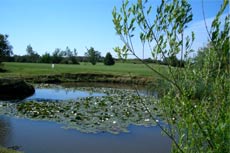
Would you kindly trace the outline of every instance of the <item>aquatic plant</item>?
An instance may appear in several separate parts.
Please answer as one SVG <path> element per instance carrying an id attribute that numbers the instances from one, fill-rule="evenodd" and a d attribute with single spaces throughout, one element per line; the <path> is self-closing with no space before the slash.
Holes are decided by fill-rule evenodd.
<path id="1" fill-rule="evenodd" d="M 57 102 L 47 101 L 25 101 L 17 104 L 9 103 L 0 103 L 0 112 L 3 114 L 12 115 L 24 118 L 39 120 L 46 120 L 53 121 L 64 124 L 64 128 L 69 128 L 76 129 L 82 132 L 90 133 L 107 132 L 117 134 L 121 132 L 128 132 L 128 125 L 134 125 L 153 126 L 154 124 L 148 112 L 150 110 L 154 114 L 160 116 L 161 112 L 160 109 L 157 108 L 158 102 L 153 96 L 149 97 L 144 95 L 140 97 L 136 92 L 132 90 L 105 88 L 77 88 L 77 90 L 89 90 L 106 93 L 108 96 L 98 97 L 89 97 L 73 100 L 61 101 Z M 146 109 L 141 103 L 140 100 L 145 101 L 148 111 Z M 1 107 L 5 107 L 2 110 Z"/>

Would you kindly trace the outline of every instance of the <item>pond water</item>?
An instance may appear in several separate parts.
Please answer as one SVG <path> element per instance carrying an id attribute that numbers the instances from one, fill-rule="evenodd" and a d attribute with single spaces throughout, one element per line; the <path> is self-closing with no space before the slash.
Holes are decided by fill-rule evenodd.
<path id="1" fill-rule="evenodd" d="M 35 94 L 30 97 L 27 98 L 27 100 L 45 100 L 43 99 L 52 100 L 71 100 L 81 98 L 92 96 L 95 97 L 105 96 L 106 95 L 102 93 L 92 92 L 94 93 L 87 91 L 83 91 L 71 89 L 65 88 L 38 88 L 35 90 Z"/>
<path id="2" fill-rule="evenodd" d="M 37 86 L 34 94 L 26 99 L 27 100 L 36 100 L 40 101 L 45 100 L 49 100 L 53 101 L 57 100 L 71 100 L 88 97 L 90 96 L 97 97 L 106 96 L 106 94 L 101 92 L 95 92 L 89 91 L 77 90 L 76 87 L 97 88 L 104 88 L 125 89 L 133 89 L 134 87 L 126 85 L 120 84 L 115 84 L 95 83 L 74 83 L 68 84 L 70 83 L 64 83 L 66 84 L 58 85 L 54 85 L 48 86 L 48 88 L 45 86 Z M 157 97 L 157 92 L 153 90 L 147 90 L 142 86 L 138 86 L 137 89 L 138 93 L 142 95 L 152 95 L 156 97 Z"/>
<path id="3" fill-rule="evenodd" d="M 87 133 L 71 128 L 66 129 L 64 124 L 61 122 L 50 121 L 38 119 L 35 120 L 31 119 L 26 119 L 25 116 L 15 115 L 6 115 L 2 114 L 0 117 L 0 145 L 7 147 L 15 146 L 19 146 L 20 150 L 26 153 L 155 153 L 166 153 L 170 152 L 171 146 L 171 142 L 168 137 L 162 136 L 161 131 L 157 126 L 136 126 L 129 123 L 128 130 L 130 132 L 121 132 L 114 134 L 104 131 L 93 133 Z M 43 88 L 37 88 L 34 96 L 27 98 L 30 100 L 42 99 L 61 100 L 69 100 L 78 98 L 82 98 L 90 96 L 101 97 L 107 95 L 99 90 L 91 91 L 83 91 L 84 87 L 80 90 L 71 88 L 65 86 L 64 88 L 55 87 Z M 99 129 L 104 128 L 101 125 Z M 59 105 L 60 104 L 55 104 L 54 106 Z M 79 124 L 85 124 L 84 122 Z"/>
<path id="4" fill-rule="evenodd" d="M 109 134 L 109 133 L 90 134 L 82 133 L 76 130 L 67 130 L 62 128 L 62 125 L 51 122 L 45 121 L 36 121 L 24 119 L 19 119 L 11 117 L 0 116 L 0 144 L 4 146 L 14 146 L 16 145 L 20 147 L 20 149 L 26 153 L 148 153 L 152 152 L 161 153 L 166 153 L 170 152 L 170 142 L 167 137 L 162 136 L 160 131 L 157 127 L 145 128 L 147 127 L 130 126 L 129 128 L 131 132 L 129 133 L 122 133 L 118 135 Z"/>

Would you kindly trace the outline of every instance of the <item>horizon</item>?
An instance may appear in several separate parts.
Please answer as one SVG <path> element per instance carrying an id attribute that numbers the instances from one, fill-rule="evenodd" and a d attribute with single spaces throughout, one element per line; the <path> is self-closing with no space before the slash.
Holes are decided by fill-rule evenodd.
<path id="1" fill-rule="evenodd" d="M 0 33 L 9 35 L 8 39 L 13 48 L 14 55 L 25 55 L 27 45 L 31 45 L 36 52 L 40 55 L 47 53 L 45 52 L 52 54 L 55 49 L 59 48 L 63 50 L 68 46 L 72 50 L 76 48 L 79 56 L 83 56 L 86 51 L 86 48 L 92 47 L 96 50 L 100 52 L 103 57 L 108 51 L 114 56 L 112 57 L 117 58 L 116 54 L 113 50 L 114 47 L 124 45 L 120 39 L 116 34 L 112 20 L 112 11 L 115 5 L 118 9 L 123 1 L 91 0 L 78 1 L 70 0 L 21 0 L 20 2 L 16 0 L 0 0 L 2 2 L 0 6 L 0 18 L 2 19 L 2 23 L 0 26 Z M 195 40 L 192 48 L 195 50 L 206 45 L 208 37 L 205 27 L 202 13 L 201 0 L 189 0 L 192 7 L 193 16 L 193 20 L 188 27 L 187 32 L 194 31 L 195 35 Z M 210 28 L 212 21 L 220 7 L 222 0 L 204 0 L 204 10 L 208 27 Z M 151 53 L 146 51 L 144 57 L 147 58 L 151 57 Z M 140 51 L 140 47 L 136 44 L 135 48 Z M 142 52 L 139 52 L 137 56 L 142 57 Z M 159 4 L 159 0 L 155 3 Z"/>

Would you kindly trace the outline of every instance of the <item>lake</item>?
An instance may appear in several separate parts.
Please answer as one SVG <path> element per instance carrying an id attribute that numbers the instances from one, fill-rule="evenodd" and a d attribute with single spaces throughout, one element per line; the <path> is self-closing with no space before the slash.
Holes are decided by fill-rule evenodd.
<path id="1" fill-rule="evenodd" d="M 14 146 L 19 146 L 21 150 L 27 153 L 155 153 L 165 153 L 170 152 L 171 147 L 171 143 L 168 137 L 162 136 L 161 131 L 158 126 L 137 126 L 132 124 L 127 126 L 128 132 L 121 132 L 114 134 L 103 130 L 95 133 L 87 133 L 71 128 L 65 129 L 65 124 L 52 121 L 27 119 L 23 117 L 17 117 L 9 115 L 0 115 L 0 144 L 7 147 Z M 100 97 L 106 94 L 98 91 L 83 91 L 84 88 L 80 88 L 80 90 L 71 88 L 65 86 L 56 88 L 52 87 L 44 88 L 43 87 L 37 88 L 34 96 L 28 98 L 29 100 L 36 99 L 42 99 L 65 100 L 69 99 L 72 100 L 78 98 L 84 98 L 84 96 L 91 96 Z"/>

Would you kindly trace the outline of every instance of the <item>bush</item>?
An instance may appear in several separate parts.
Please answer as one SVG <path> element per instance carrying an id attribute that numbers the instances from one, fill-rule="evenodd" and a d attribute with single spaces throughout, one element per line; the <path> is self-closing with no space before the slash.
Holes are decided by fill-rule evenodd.
<path id="1" fill-rule="evenodd" d="M 104 61 L 104 65 L 114 65 L 115 63 L 115 62 L 111 54 L 108 52 L 105 57 Z"/>
<path id="2" fill-rule="evenodd" d="M 189 56 L 193 51 L 191 47 L 195 38 L 193 31 L 190 36 L 184 36 L 183 34 L 187 26 L 192 20 L 192 9 L 187 0 L 162 1 L 161 5 L 157 9 L 155 20 L 150 22 L 149 18 L 152 14 L 151 9 L 151 2 L 145 1 L 139 1 L 135 4 L 130 5 L 128 0 L 122 2 L 122 7 L 118 10 L 114 7 L 113 14 L 113 20 L 117 34 L 121 37 L 124 44 L 122 49 L 116 48 L 119 57 L 127 58 L 129 54 L 137 56 L 131 39 L 139 30 L 141 43 L 150 43 L 149 48 L 154 58 L 159 57 L 164 57 L 164 64 L 175 66 L 175 68 L 169 67 L 167 76 L 154 68 L 146 64 L 147 67 L 162 78 L 162 85 L 164 89 L 159 100 L 159 106 L 163 111 L 161 119 L 165 121 L 167 126 L 158 121 L 159 116 L 151 115 L 151 112 L 145 102 L 140 100 L 155 122 L 161 129 L 172 141 L 172 152 L 191 153 L 195 152 L 224 153 L 229 152 L 230 137 L 229 133 L 230 125 L 230 83 L 229 50 L 230 14 L 224 15 L 229 5 L 229 0 L 223 0 L 223 3 L 212 23 L 209 32 L 209 46 L 205 49 L 207 51 L 199 55 L 197 60 L 190 59 Z M 181 62 L 175 57 L 180 54 L 181 58 Z M 223 22 L 221 15 L 226 19 Z M 183 68 L 177 68 L 178 65 Z M 186 63 L 182 64 L 185 59 Z M 151 46 L 155 46 L 152 50 Z M 183 37 L 177 37 L 182 35 Z"/>

